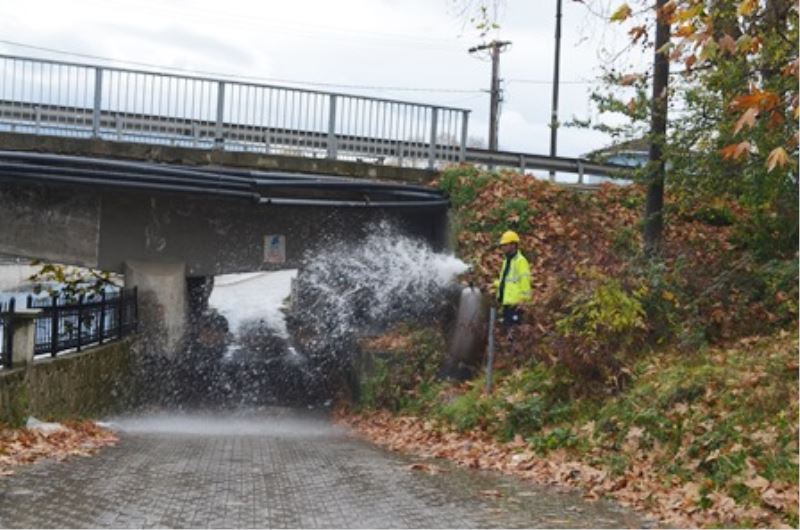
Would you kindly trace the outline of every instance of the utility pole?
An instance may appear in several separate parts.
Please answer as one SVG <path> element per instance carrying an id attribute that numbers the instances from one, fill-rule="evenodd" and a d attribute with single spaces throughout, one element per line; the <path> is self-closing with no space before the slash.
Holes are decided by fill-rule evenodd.
<path id="1" fill-rule="evenodd" d="M 501 41 L 493 40 L 492 42 L 473 47 L 468 50 L 471 54 L 479 51 L 490 50 L 490 54 L 492 62 L 492 74 L 490 88 L 490 112 L 489 135 L 489 150 L 497 152 L 498 146 L 499 105 L 502 100 L 499 75 L 499 63 L 500 53 L 512 43 L 509 41 Z"/>
<path id="2" fill-rule="evenodd" d="M 560 52 L 561 30 L 562 8 L 562 0 L 557 0 L 556 17 L 555 44 L 555 53 L 553 83 L 551 114 L 550 156 L 555 157 L 557 153 L 558 106 L 560 69 Z M 555 171 L 550 171 L 550 180 L 555 182 Z"/>

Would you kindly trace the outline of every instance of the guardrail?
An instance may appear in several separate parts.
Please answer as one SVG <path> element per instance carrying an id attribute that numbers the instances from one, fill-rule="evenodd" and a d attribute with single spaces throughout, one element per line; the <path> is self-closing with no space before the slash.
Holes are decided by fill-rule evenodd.
<path id="1" fill-rule="evenodd" d="M 56 296 L 44 298 L 35 298 L 31 295 L 27 295 L 25 308 L 38 310 L 34 318 L 35 325 L 33 351 L 34 358 L 45 356 L 54 357 L 64 351 L 80 351 L 87 346 L 120 339 L 136 331 L 138 326 L 137 289 L 82 296 L 73 301 Z M 0 303 L 0 368 L 13 368 L 13 340 L 15 315 L 18 309 L 16 298 L 11 298 L 5 302 Z"/>
<path id="2" fill-rule="evenodd" d="M 584 184 L 584 175 L 590 175 L 614 178 L 624 178 L 631 168 L 612 164 L 602 164 L 579 158 L 553 157 L 517 152 L 491 151 L 480 149 L 468 149 L 466 155 L 466 162 L 483 165 L 490 167 L 502 167 L 515 169 L 523 172 L 529 169 L 535 169 L 547 171 L 577 174 L 579 184 Z"/>
<path id="3" fill-rule="evenodd" d="M 29 133 L 101 138 L 108 140 L 270 153 L 336 159 L 369 159 L 400 166 L 428 167 L 465 160 L 469 110 L 395 100 L 201 77 L 196 77 L 5 55 L 0 55 L 0 125 L 7 130 Z"/>

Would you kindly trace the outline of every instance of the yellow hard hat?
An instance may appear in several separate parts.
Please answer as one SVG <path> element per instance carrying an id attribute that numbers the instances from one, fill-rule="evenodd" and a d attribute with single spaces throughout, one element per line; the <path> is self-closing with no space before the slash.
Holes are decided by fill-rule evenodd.
<path id="1" fill-rule="evenodd" d="M 514 243 L 519 243 L 520 241 L 519 235 L 513 231 L 507 231 L 502 234 L 499 244 L 502 245 Z"/>

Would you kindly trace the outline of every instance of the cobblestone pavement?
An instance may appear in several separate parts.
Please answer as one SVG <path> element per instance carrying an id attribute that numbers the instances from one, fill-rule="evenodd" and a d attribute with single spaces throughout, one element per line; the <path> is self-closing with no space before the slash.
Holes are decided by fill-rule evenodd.
<path id="1" fill-rule="evenodd" d="M 432 475 L 410 468 L 411 459 L 381 450 L 331 427 L 323 420 L 270 417 L 223 418 L 218 416 L 149 417 L 120 421 L 121 443 L 90 458 L 72 458 L 64 462 L 46 461 L 18 470 L 16 475 L 0 478 L 0 528 L 37 527 L 392 527 L 640 527 L 644 522 L 633 514 L 606 502 L 586 503 L 576 494 L 533 486 L 508 477 L 454 468 L 438 463 L 445 471 Z M 486 490 L 500 490 L 501 497 L 486 496 Z"/>

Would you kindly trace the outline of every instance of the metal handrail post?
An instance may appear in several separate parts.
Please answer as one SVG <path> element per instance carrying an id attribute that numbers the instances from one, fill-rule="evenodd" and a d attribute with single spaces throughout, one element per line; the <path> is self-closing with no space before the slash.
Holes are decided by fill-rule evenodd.
<path id="1" fill-rule="evenodd" d="M 58 349 L 58 331 L 59 321 L 58 298 L 55 294 L 51 299 L 51 350 L 50 352 L 52 357 L 56 356 Z"/>
<path id="2" fill-rule="evenodd" d="M 102 94 L 102 87 L 103 71 L 101 67 L 95 67 L 94 98 L 92 120 L 92 134 L 94 138 L 99 138 L 100 134 L 101 116 Z"/>
<path id="3" fill-rule="evenodd" d="M 224 113 L 225 87 L 226 83 L 220 80 L 217 84 L 218 87 L 217 98 L 215 135 L 215 148 L 220 149 L 224 149 L 224 139 L 223 135 L 224 125 Z"/>
<path id="4" fill-rule="evenodd" d="M 462 126 L 460 144 L 459 158 L 459 162 L 464 163 L 466 160 L 466 151 L 468 136 L 468 127 L 469 111 L 465 109 L 462 113 Z"/>
<path id="5" fill-rule="evenodd" d="M 6 365 L 9 369 L 13 367 L 13 349 L 14 321 L 13 314 L 15 310 L 15 298 L 10 298 L 8 305 L 8 313 L 5 319 L 5 337 L 6 345 L 5 343 L 6 355 Z"/>
<path id="6" fill-rule="evenodd" d="M 132 295 L 133 297 L 133 314 L 134 312 L 133 319 L 134 320 L 133 327 L 133 331 L 138 333 L 139 327 L 138 304 L 138 286 L 134 286 Z"/>
<path id="7" fill-rule="evenodd" d="M 83 314 L 84 298 L 84 294 L 81 294 L 78 299 L 77 310 L 77 351 L 81 351 L 82 341 Z"/>
<path id="8" fill-rule="evenodd" d="M 101 294 L 100 307 L 100 313 L 98 325 L 98 343 L 102 346 L 104 339 L 105 316 L 106 306 L 106 293 L 104 289 Z"/>
<path id="9" fill-rule="evenodd" d="M 338 149 L 335 129 L 336 127 L 336 109 L 337 97 L 334 93 L 329 96 L 329 116 L 327 140 L 327 157 L 330 159 L 336 159 Z"/>
<path id="10" fill-rule="evenodd" d="M 436 157 L 436 147 L 438 120 L 438 107 L 431 107 L 431 126 L 430 137 L 429 154 L 428 169 L 434 169 Z"/>
<path id="11" fill-rule="evenodd" d="M 117 331 L 118 339 L 123 339 L 123 310 L 124 294 L 125 290 L 121 288 L 117 300 L 117 305 L 116 309 L 117 313 L 117 321 L 118 329 Z"/>

